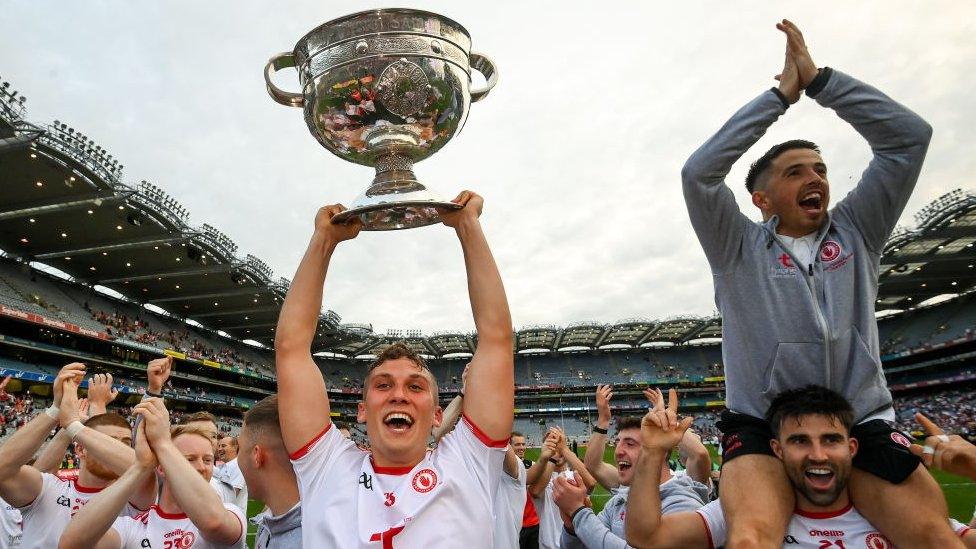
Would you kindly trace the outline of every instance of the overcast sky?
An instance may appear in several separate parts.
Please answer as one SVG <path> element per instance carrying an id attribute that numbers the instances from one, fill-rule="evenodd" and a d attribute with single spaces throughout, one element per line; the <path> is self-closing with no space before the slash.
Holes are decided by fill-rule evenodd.
<path id="1" fill-rule="evenodd" d="M 973 128 L 976 123 L 976 4 L 969 2 L 612 2 L 492 2 L 416 1 L 410 6 L 439 12 L 464 24 L 476 49 L 492 57 L 500 68 L 500 83 L 485 100 L 473 105 L 466 127 L 445 149 L 415 167 L 419 179 L 449 197 L 468 187 L 486 196 L 483 223 L 505 281 L 516 327 L 714 312 L 711 276 L 687 218 L 678 174 L 686 158 L 740 106 L 771 85 L 783 62 L 784 39 L 773 23 L 786 16 L 802 28 L 815 61 L 845 71 L 879 88 L 924 116 L 936 130 L 917 189 L 901 222 L 909 225 L 916 210 L 953 188 L 974 186 Z M 308 241 L 316 207 L 333 202 L 350 202 L 372 178 L 372 170 L 343 161 L 319 146 L 307 130 L 300 111 L 275 104 L 264 91 L 262 68 L 272 54 L 292 49 L 303 33 L 332 18 L 382 5 L 356 2 L 71 2 L 3 0 L 0 21 L 0 75 L 28 97 L 28 119 L 34 122 L 63 121 L 86 133 L 126 165 L 126 182 L 153 181 L 189 208 L 192 224 L 210 223 L 270 265 L 278 276 L 291 278 Z M 440 225 L 408 231 L 366 233 L 338 248 L 329 273 L 324 304 L 350 322 L 371 322 L 375 329 L 471 330 L 461 251 L 453 232 Z M 855 183 L 871 156 L 865 141 L 831 112 L 804 98 L 734 168 L 729 179 L 744 210 L 759 218 L 741 184 L 749 162 L 777 142 L 801 136 L 819 143 L 830 170 L 833 197 L 840 199 Z M 291 74 L 277 80 L 284 86 L 298 86 Z"/>

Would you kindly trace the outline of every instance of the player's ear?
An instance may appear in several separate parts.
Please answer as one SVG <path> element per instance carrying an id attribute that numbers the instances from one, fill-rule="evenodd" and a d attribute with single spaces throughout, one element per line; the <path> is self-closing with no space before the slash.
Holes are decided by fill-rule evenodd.
<path id="1" fill-rule="evenodd" d="M 751 193 L 751 200 L 754 206 L 764 211 L 768 208 L 768 201 L 765 190 L 756 190 Z"/>
<path id="2" fill-rule="evenodd" d="M 438 405 L 439 406 L 435 406 L 433 417 L 433 427 L 439 427 L 443 420 L 443 412 L 442 408 Z"/>
<path id="3" fill-rule="evenodd" d="M 783 459 L 783 453 L 781 445 L 777 439 L 770 439 L 770 446 L 777 458 L 781 460 Z"/>
<path id="4" fill-rule="evenodd" d="M 848 442 L 850 450 L 851 456 L 856 456 L 857 452 L 859 448 L 859 443 L 856 438 L 849 437 Z"/>
<path id="5" fill-rule="evenodd" d="M 363 424 L 361 423 L 366 423 L 366 412 L 364 400 L 357 403 L 357 422 Z"/>

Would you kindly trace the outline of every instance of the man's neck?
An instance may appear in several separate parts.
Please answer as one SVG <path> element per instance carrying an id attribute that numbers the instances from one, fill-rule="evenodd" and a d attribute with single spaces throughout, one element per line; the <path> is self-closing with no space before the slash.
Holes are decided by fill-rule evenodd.
<path id="1" fill-rule="evenodd" d="M 296 478 L 293 469 L 289 466 L 288 470 L 268 470 L 264 479 L 267 492 L 263 498 L 264 503 L 268 506 L 273 516 L 280 516 L 293 508 L 299 501 L 299 494 Z"/>
<path id="2" fill-rule="evenodd" d="M 158 506 L 160 510 L 167 514 L 174 515 L 183 514 L 183 510 L 173 496 L 171 491 L 164 485 L 160 495 Z"/>
<path id="3" fill-rule="evenodd" d="M 93 474 L 82 464 L 79 470 L 79 474 L 76 482 L 79 485 L 86 488 L 93 488 L 102 489 L 110 485 L 113 481 L 103 479 Z"/>
<path id="4" fill-rule="evenodd" d="M 420 454 L 412 453 L 410 455 L 398 456 L 385 455 L 374 446 L 372 450 L 371 460 L 374 467 L 385 468 L 402 468 L 411 469 L 423 460 L 426 453 L 426 446 Z"/>
<path id="5" fill-rule="evenodd" d="M 799 492 L 795 492 L 796 498 L 796 510 L 806 513 L 833 513 L 846 509 L 850 504 L 850 499 L 848 491 L 844 490 L 835 501 L 827 505 L 815 505 Z"/>

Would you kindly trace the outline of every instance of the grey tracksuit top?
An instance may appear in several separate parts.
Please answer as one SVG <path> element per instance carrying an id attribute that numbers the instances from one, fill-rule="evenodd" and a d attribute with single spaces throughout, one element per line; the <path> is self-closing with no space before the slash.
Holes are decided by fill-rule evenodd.
<path id="1" fill-rule="evenodd" d="M 626 505 L 630 487 L 619 487 L 607 502 L 598 516 L 589 509 L 580 510 L 573 518 L 574 536 L 563 529 L 561 540 L 561 549 L 629 549 L 625 539 Z M 685 475 L 673 477 L 660 486 L 661 509 L 662 515 L 679 512 L 693 511 L 705 505 L 709 500 L 710 488 Z"/>
<path id="2" fill-rule="evenodd" d="M 832 109 L 868 141 L 874 156 L 855 189 L 829 211 L 827 221 L 817 234 L 817 253 L 813 263 L 801 266 L 776 234 L 777 216 L 758 224 L 741 213 L 724 179 L 734 164 L 788 108 L 775 91 L 767 91 L 746 105 L 689 158 L 682 171 L 683 192 L 691 221 L 713 272 L 716 304 L 723 318 L 723 358 L 726 375 L 727 408 L 762 419 L 773 397 L 780 391 L 810 384 L 823 385 L 840 393 L 853 404 L 857 422 L 891 407 L 892 400 L 881 369 L 875 307 L 881 253 L 916 183 L 932 132 L 928 123 L 876 89 L 838 71 L 824 68 L 806 91 L 821 105 Z"/>

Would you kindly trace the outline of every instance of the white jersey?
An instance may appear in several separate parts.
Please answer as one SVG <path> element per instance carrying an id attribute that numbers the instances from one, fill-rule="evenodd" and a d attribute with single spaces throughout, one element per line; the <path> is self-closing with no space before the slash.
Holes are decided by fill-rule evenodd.
<path id="1" fill-rule="evenodd" d="M 493 501 L 502 470 L 508 440 L 492 441 L 464 416 L 455 429 L 442 438 L 435 449 L 428 451 L 424 459 L 412 468 L 390 468 L 373 466 L 370 454 L 361 450 L 331 425 L 291 457 L 298 481 L 302 505 L 302 538 L 304 547 L 338 547 L 352 549 L 462 547 L 466 549 L 492 548 L 493 526 Z"/>
<path id="2" fill-rule="evenodd" d="M 560 473 L 553 472 L 544 491 L 537 497 L 532 498 L 540 521 L 538 538 L 540 549 L 559 549 L 561 545 L 561 537 L 564 526 L 561 518 L 560 511 L 553 498 L 553 491 L 555 480 Z"/>
<path id="3" fill-rule="evenodd" d="M 156 505 L 135 517 L 119 517 L 111 527 L 119 534 L 121 541 L 120 549 L 143 549 L 147 548 L 174 549 L 212 549 L 234 547 L 246 536 L 244 513 L 234 505 L 225 503 L 224 507 L 235 514 L 241 525 L 241 537 L 230 545 L 219 545 L 208 542 L 203 538 L 198 529 L 185 514 L 169 514 L 164 512 Z"/>
<path id="4" fill-rule="evenodd" d="M 237 458 L 226 463 L 218 470 L 214 470 L 211 480 L 211 484 L 216 487 L 220 486 L 222 499 L 226 503 L 232 503 L 242 509 L 246 508 L 248 499 L 247 492 L 247 487 L 242 473 L 238 464 Z"/>
<path id="5" fill-rule="evenodd" d="M 0 549 L 12 549 L 20 547 L 20 543 L 22 534 L 22 517 L 20 511 L 2 499 L 0 499 Z"/>
<path id="6" fill-rule="evenodd" d="M 51 474 L 42 473 L 42 488 L 37 498 L 29 504 L 19 508 L 23 518 L 23 535 L 21 543 L 21 549 L 48 549 L 57 546 L 62 533 L 70 520 L 85 504 L 101 490 L 100 488 L 89 488 L 78 485 L 76 480 L 63 480 Z M 142 512 L 128 502 L 121 512 L 119 516 L 135 516 Z"/>
<path id="7" fill-rule="evenodd" d="M 852 549 L 856 548 L 879 549 L 891 549 L 895 546 L 850 505 L 835 512 L 810 513 L 795 511 L 789 523 L 782 547 L 786 549 Z M 725 545 L 727 533 L 725 518 L 719 500 L 715 500 L 696 511 L 704 521 L 712 548 Z"/>
<path id="8" fill-rule="evenodd" d="M 502 473 L 495 496 L 494 509 L 495 520 L 494 547 L 498 549 L 511 549 L 519 546 L 519 535 L 521 528 L 527 495 L 526 484 L 526 469 L 521 459 L 517 459 L 518 474 L 517 478 L 513 478 L 506 473 Z"/>

